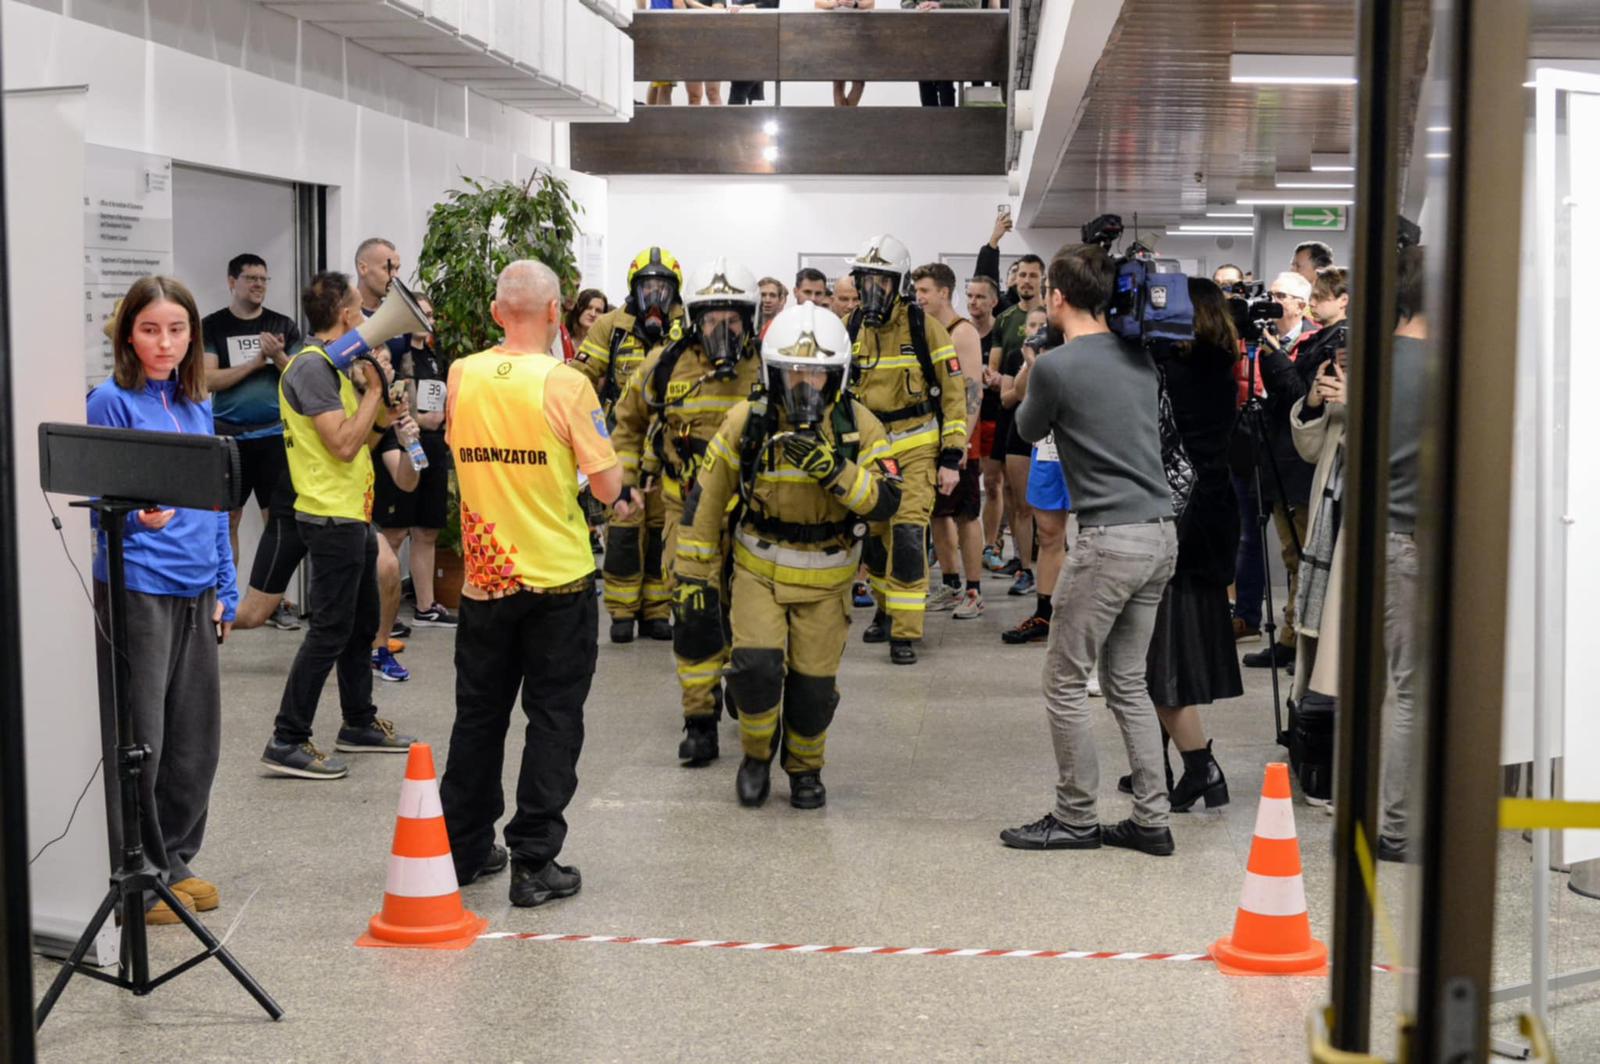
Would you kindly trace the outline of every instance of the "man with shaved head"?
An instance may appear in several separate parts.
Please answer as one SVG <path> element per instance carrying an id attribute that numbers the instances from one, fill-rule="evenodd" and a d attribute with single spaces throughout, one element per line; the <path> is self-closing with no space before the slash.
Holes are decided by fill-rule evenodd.
<path id="1" fill-rule="evenodd" d="M 558 277 L 535 260 L 511 262 L 500 274 L 490 313 L 505 335 L 496 347 L 454 361 L 448 375 L 446 431 L 458 474 L 465 573 L 455 652 L 457 710 L 440 794 L 458 881 L 463 885 L 512 865 L 510 900 L 517 906 L 534 906 L 578 893 L 582 881 L 576 868 L 556 862 L 566 835 L 564 812 L 577 788 L 576 766 L 584 735 L 583 710 L 596 662 L 598 619 L 593 557 L 578 494 L 586 479 L 596 499 L 610 505 L 621 493 L 622 473 L 595 393 L 587 378 L 550 352 L 558 342 L 562 308 Z M 507 730 L 519 690 L 527 723 L 516 794 L 516 812 L 504 828 L 505 848 L 495 843 L 495 827 L 504 807 L 501 774 Z"/>

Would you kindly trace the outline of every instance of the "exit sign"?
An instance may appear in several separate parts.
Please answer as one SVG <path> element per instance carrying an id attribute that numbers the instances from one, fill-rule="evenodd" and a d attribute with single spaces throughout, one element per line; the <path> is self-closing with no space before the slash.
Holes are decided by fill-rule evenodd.
<path id="1" fill-rule="evenodd" d="M 1346 208 L 1341 206 L 1320 207 L 1316 206 L 1292 206 L 1284 208 L 1283 225 L 1286 230 L 1330 230 L 1341 231 L 1346 228 L 1347 216 Z"/>

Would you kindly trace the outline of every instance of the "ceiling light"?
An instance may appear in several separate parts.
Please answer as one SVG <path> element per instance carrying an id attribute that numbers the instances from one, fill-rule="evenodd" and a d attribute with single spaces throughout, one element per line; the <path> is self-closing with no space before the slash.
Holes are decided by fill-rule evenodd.
<path id="1" fill-rule="evenodd" d="M 1436 152 L 1432 153 L 1426 153 L 1425 158 L 1430 159 L 1441 160 L 1450 158 L 1450 154 L 1447 152 Z"/>
<path id="2" fill-rule="evenodd" d="M 1353 172 L 1355 168 L 1348 155 L 1333 153 L 1312 153 L 1309 170 L 1313 172 Z"/>
<path id="3" fill-rule="evenodd" d="M 769 146 L 763 148 L 762 155 L 764 160 L 768 162 L 776 162 L 779 152 L 777 146 Z"/>
<path id="4" fill-rule="evenodd" d="M 1182 224 L 1173 229 L 1169 229 L 1169 233 L 1173 232 L 1193 234 L 1232 235 L 1254 235 L 1253 228 L 1234 225 L 1216 225 Z"/>
<path id="5" fill-rule="evenodd" d="M 1190 238 L 1198 238 L 1202 237 L 1212 239 L 1222 236 L 1232 236 L 1253 237 L 1253 233 L 1248 230 L 1221 230 L 1202 232 L 1196 231 L 1170 230 L 1160 239 L 1165 239 L 1185 237 Z"/>
<path id="6" fill-rule="evenodd" d="M 1431 133 L 1447 133 L 1451 131 L 1451 127 L 1447 126 L 1426 126 L 1426 132 Z"/>
<path id="7" fill-rule="evenodd" d="M 1344 55 L 1232 54 L 1230 65 L 1230 80 L 1237 84 L 1288 85 L 1355 85 L 1356 81 L 1353 56 Z"/>
<path id="8" fill-rule="evenodd" d="M 1250 211 L 1229 211 L 1223 208 L 1207 209 L 1205 216 L 1208 218 L 1238 218 L 1253 219 L 1254 213 Z"/>
<path id="9" fill-rule="evenodd" d="M 767 120 L 763 125 L 763 132 L 770 137 L 775 137 L 779 132 L 779 124 L 774 120 Z"/>
<path id="10" fill-rule="evenodd" d="M 1314 197 L 1289 195 L 1273 195 L 1268 192 L 1258 194 L 1248 194 L 1237 201 L 1240 206 L 1348 206 L 1354 203 L 1353 198 L 1327 197 Z"/>
<path id="11" fill-rule="evenodd" d="M 1281 189 L 1349 189 L 1355 187 L 1352 180 L 1333 177 L 1323 174 L 1307 172 L 1303 173 L 1278 173 L 1275 178 L 1275 187 Z"/>

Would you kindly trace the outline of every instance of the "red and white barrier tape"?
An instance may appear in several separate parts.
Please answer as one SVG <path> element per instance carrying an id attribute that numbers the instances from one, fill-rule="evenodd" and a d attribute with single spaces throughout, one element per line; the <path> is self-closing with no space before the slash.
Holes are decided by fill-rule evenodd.
<path id="1" fill-rule="evenodd" d="M 921 956 L 927 957 L 1189 962 L 1211 960 L 1207 953 L 1180 953 L 1054 950 L 857 946 L 748 942 L 681 938 L 543 933 L 490 932 L 478 936 L 482 939 L 507 939 L 520 941 L 636 945 L 715 949 L 732 951 L 824 955 Z"/>

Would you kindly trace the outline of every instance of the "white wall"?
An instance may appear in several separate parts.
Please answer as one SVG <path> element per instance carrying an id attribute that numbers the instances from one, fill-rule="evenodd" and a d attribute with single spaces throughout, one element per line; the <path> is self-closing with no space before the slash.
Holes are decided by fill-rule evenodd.
<path id="1" fill-rule="evenodd" d="M 266 259 L 271 277 L 266 306 L 297 319 L 295 204 L 292 184 L 181 166 L 173 169 L 173 228 L 174 272 L 191 288 L 203 316 L 229 304 L 226 269 L 228 261 L 241 252 L 252 252 Z"/>
<path id="2" fill-rule="evenodd" d="M 30 868 L 33 924 L 36 935 L 58 948 L 81 934 L 103 894 L 109 869 L 104 776 L 88 786 L 102 753 L 91 607 L 72 565 L 88 575 L 92 559 L 86 511 L 67 508 L 68 498 L 53 497 L 66 542 L 53 529 L 46 499 L 37 487 L 37 426 L 44 421 L 82 422 L 85 411 L 80 334 L 69 330 L 63 341 L 62 323 L 82 319 L 85 92 L 78 90 L 5 95 L 7 223 L 10 246 L 9 297 L 13 306 L 27 311 L 11 315 L 13 393 L 20 398 L 12 431 L 19 479 L 17 543 L 21 598 L 28 620 L 21 630 L 29 849 L 39 859 Z M 45 851 L 45 844 L 65 832 L 73 806 L 81 792 L 83 800 L 67 834 Z M 115 935 L 95 956 L 101 962 L 114 955 Z M 29 163 L 29 152 L 49 161 L 48 167 Z"/>
<path id="3" fill-rule="evenodd" d="M 1255 222 L 1257 256 L 1255 268 L 1257 278 L 1269 284 L 1276 275 L 1290 269 L 1295 249 L 1300 243 L 1315 240 L 1328 244 L 1333 252 L 1335 265 L 1350 267 L 1354 233 L 1348 228 L 1342 231 L 1290 231 L 1283 228 L 1283 207 L 1256 208 Z M 1347 208 L 1348 220 L 1354 208 Z"/>
<path id="4" fill-rule="evenodd" d="M 674 253 L 688 272 L 715 255 L 731 256 L 755 273 L 792 281 L 800 253 L 853 253 L 871 236 L 888 231 L 907 243 L 914 265 L 936 260 L 941 253 L 971 254 L 989 238 L 998 204 L 1007 200 L 1005 177 L 922 178 L 686 177 L 643 176 L 609 178 L 606 274 L 602 285 L 614 299 L 622 294 L 627 263 L 640 248 L 659 243 Z M 1072 235 L 1060 230 L 1019 230 L 1002 242 L 1003 253 L 1034 251 L 1047 257 Z"/>
<path id="5" fill-rule="evenodd" d="M 394 240 L 405 264 L 415 263 L 429 207 L 465 176 L 522 180 L 554 156 L 552 125 L 478 97 L 244 0 L 179 3 L 74 3 L 74 19 L 14 0 L 5 0 L 4 68 L 6 88 L 67 84 L 89 85 L 87 142 L 168 156 L 177 162 L 269 178 L 333 186 L 328 233 L 329 263 L 348 269 L 359 240 L 378 232 Z M 556 168 L 587 208 L 586 227 L 605 232 L 605 181 Z M 102 12 L 108 27 L 85 22 L 85 9 Z"/>

